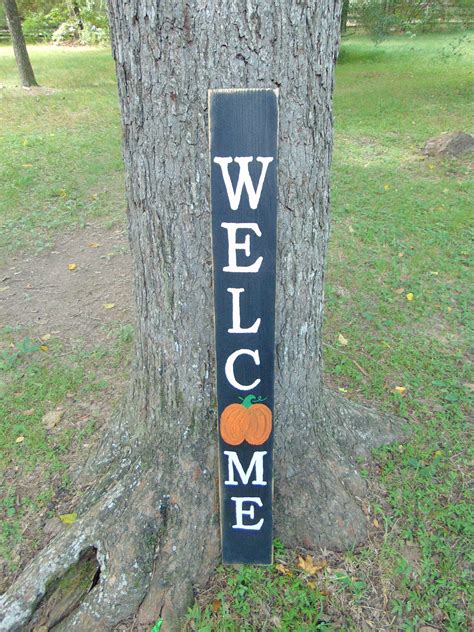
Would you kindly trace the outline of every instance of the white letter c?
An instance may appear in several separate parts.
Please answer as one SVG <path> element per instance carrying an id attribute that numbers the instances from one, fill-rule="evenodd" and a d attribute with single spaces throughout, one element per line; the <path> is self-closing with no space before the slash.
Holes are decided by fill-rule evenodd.
<path id="1" fill-rule="evenodd" d="M 242 355 L 250 355 L 254 360 L 256 365 L 259 366 L 260 362 L 259 354 L 258 350 L 253 351 L 248 349 L 241 349 L 232 353 L 227 359 L 225 367 L 225 374 L 230 384 L 235 388 L 244 391 L 252 390 L 261 382 L 260 378 L 256 379 L 253 383 L 247 386 L 241 384 L 236 380 L 234 372 L 234 363 L 237 358 Z"/>

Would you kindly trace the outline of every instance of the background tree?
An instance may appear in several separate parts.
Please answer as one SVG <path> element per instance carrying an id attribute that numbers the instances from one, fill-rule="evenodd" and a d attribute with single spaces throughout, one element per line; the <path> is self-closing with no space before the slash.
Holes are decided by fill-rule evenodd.
<path id="1" fill-rule="evenodd" d="M 134 374 L 128 394 L 83 472 L 84 493 L 76 522 L 52 541 L 11 587 L 0 605 L 0 625 L 15 627 L 28 620 L 52 585 L 50 581 L 66 572 L 84 553 L 97 558 L 101 575 L 57 630 L 106 630 L 138 610 L 139 621 L 149 626 L 160 616 L 170 623 L 192 602 L 194 586 L 204 585 L 219 561 L 216 445 L 217 441 L 209 193 L 207 94 L 208 88 L 280 87 L 279 224 L 276 340 L 275 533 L 288 546 L 347 548 L 365 540 L 367 520 L 358 502 L 366 488 L 354 465 L 356 458 L 399 434 L 392 421 L 326 390 L 322 377 L 322 327 L 324 266 L 329 230 L 329 173 L 332 149 L 332 98 L 340 21 L 340 1 L 314 0 L 304 3 L 285 0 L 265 0 L 184 4 L 169 0 L 124 2 L 110 0 L 109 8 L 123 128 L 129 230 L 138 314 Z"/>
<path id="2" fill-rule="evenodd" d="M 21 22 L 16 0 L 4 0 L 4 4 L 7 21 L 12 40 L 13 48 L 21 82 L 24 87 L 29 87 L 38 85 L 31 65 L 22 29 Z"/>
<path id="3" fill-rule="evenodd" d="M 341 33 L 346 33 L 347 29 L 347 24 L 350 4 L 350 0 L 342 0 L 341 19 Z"/>
<path id="4" fill-rule="evenodd" d="M 353 0 L 350 6 L 351 16 L 359 26 L 375 40 L 379 41 L 391 34 L 408 32 L 415 33 L 438 31 L 455 31 L 469 28 L 472 24 L 472 0 Z"/>

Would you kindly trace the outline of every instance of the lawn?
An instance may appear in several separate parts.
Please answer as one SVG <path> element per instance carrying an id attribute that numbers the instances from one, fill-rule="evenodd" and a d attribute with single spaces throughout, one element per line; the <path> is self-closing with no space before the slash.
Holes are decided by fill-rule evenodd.
<path id="1" fill-rule="evenodd" d="M 348 396 L 407 418 L 412 434 L 406 443 L 379 449 L 371 462 L 359 464 L 371 492 L 363 502 L 370 528 L 368 545 L 347 553 L 290 551 L 275 542 L 275 565 L 270 568 L 220 568 L 189 614 L 187 627 L 196 630 L 409 630 L 443 630 L 455 632 L 471 629 L 473 512 L 468 482 L 473 460 L 469 406 L 473 388 L 469 351 L 471 290 L 469 224 L 473 201 L 473 155 L 449 159 L 426 158 L 420 151 L 426 139 L 445 131 L 473 131 L 474 46 L 471 39 L 455 35 L 392 38 L 377 46 L 367 39 L 351 37 L 344 41 L 338 66 L 335 100 L 336 137 L 332 177 L 333 218 L 326 287 L 325 364 L 328 383 Z M 0 47 L 0 245 L 4 271 L 19 253 L 34 257 L 51 250 L 53 243 L 93 223 L 106 233 L 125 224 L 119 117 L 113 65 L 108 49 L 53 48 L 32 46 L 32 61 L 42 89 L 26 92 L 18 88 L 11 50 Z M 84 459 L 87 446 L 98 437 L 93 414 L 71 427 L 48 430 L 43 422 L 46 411 L 67 409 L 71 402 L 105 401 L 112 382 L 125 379 L 132 327 L 124 323 L 104 333 L 110 337 L 84 349 L 80 341 L 40 340 L 27 328 L 0 321 L 0 438 L 5 476 L 1 510 L 0 556 L 5 558 L 4 573 L 14 575 L 40 543 L 44 523 L 73 510 L 69 461 Z M 24 490 L 33 475 L 45 482 L 41 489 Z"/>
<path id="2" fill-rule="evenodd" d="M 109 49 L 69 48 L 38 46 L 32 48 L 31 54 L 38 80 L 44 88 L 27 91 L 15 87 L 18 82 L 10 48 L 0 46 L 0 102 L 1 106 L 0 123 L 0 180 L 3 186 L 0 201 L 0 246 L 3 256 L 14 249 L 25 248 L 37 251 L 48 248 L 57 231 L 77 226 L 84 226 L 88 220 L 99 216 L 110 224 L 123 220 L 125 204 L 122 161 L 120 149 L 121 135 L 113 62 Z"/>

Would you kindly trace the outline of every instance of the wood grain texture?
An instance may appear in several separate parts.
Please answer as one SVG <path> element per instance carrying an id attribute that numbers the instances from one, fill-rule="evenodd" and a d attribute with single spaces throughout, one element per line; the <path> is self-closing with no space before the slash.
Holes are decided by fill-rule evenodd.
<path id="1" fill-rule="evenodd" d="M 271 421 L 274 401 L 275 293 L 276 265 L 278 142 L 278 104 L 276 92 L 271 88 L 266 90 L 239 90 L 211 91 L 209 102 L 209 121 L 215 320 L 217 396 L 220 425 L 220 490 L 222 554 L 224 563 L 272 563 L 272 499 L 273 477 L 272 473 L 273 441 Z M 264 485 L 255 485 L 252 476 L 245 485 L 239 478 L 237 486 L 226 484 L 228 468 L 233 467 L 228 458 L 229 445 L 233 445 L 235 454 L 246 472 L 255 454 L 255 445 L 265 452 L 263 463 Z M 241 527 L 237 526 L 238 496 L 257 499 L 246 501 L 241 510 L 255 513 L 255 519 L 246 518 Z M 242 432 L 243 441 L 228 443 L 230 423 L 237 416 L 232 435 L 237 439 Z M 240 353 L 231 366 L 231 382 L 228 373 L 230 359 Z M 267 410 L 270 417 L 270 426 L 266 424 Z"/>

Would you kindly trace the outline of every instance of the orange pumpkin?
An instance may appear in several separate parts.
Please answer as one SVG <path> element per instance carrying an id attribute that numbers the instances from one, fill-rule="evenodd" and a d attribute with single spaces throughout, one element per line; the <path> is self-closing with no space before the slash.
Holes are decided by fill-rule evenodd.
<path id="1" fill-rule="evenodd" d="M 222 439 L 229 445 L 239 445 L 245 440 L 252 445 L 261 445 L 269 438 L 272 428 L 272 412 L 269 407 L 262 403 L 262 398 L 257 398 L 253 395 L 249 395 L 239 404 L 235 403 L 227 406 L 221 414 L 220 423 L 220 431 Z"/>

